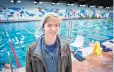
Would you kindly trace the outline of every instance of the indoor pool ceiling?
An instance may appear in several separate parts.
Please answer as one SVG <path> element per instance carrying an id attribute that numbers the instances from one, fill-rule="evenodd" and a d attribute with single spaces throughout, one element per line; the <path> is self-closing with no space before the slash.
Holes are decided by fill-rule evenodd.
<path id="1" fill-rule="evenodd" d="M 113 0 L 19 0 L 23 2 L 20 3 L 29 4 L 27 3 L 32 3 L 34 1 L 41 2 L 39 1 L 46 2 L 53 2 L 58 3 L 56 2 L 68 3 L 72 4 L 73 3 L 81 4 L 90 5 L 100 6 L 107 7 L 112 7 L 113 5 Z M 0 5 L 1 5 L 4 4 L 2 5 L 11 4 L 11 0 L 0 0 Z M 14 0 L 15 5 L 16 4 L 18 0 Z"/>
<path id="2" fill-rule="evenodd" d="M 57 2 L 61 2 L 72 3 L 85 4 L 90 5 L 103 6 L 113 6 L 113 0 L 41 0 L 44 1 L 48 1 Z M 40 0 L 35 0 L 38 1 Z"/>

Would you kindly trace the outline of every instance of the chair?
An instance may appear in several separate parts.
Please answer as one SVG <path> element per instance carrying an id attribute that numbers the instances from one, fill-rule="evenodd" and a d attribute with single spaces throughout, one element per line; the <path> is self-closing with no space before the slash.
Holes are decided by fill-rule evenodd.
<path id="1" fill-rule="evenodd" d="M 84 42 L 84 37 L 80 35 L 76 35 L 78 36 L 76 37 L 74 42 L 70 44 L 70 46 L 77 47 L 79 48 L 83 46 Z"/>
<path id="2" fill-rule="evenodd" d="M 81 51 L 82 53 L 83 58 L 84 57 L 87 56 L 92 53 L 93 49 L 93 47 L 91 46 L 89 46 L 85 48 L 83 48 L 84 42 L 84 36 L 78 35 L 77 35 L 74 42 L 70 44 L 70 46 L 77 47 L 79 49 L 75 51 L 74 54 L 74 55 L 78 52 L 76 51 Z"/>
<path id="3" fill-rule="evenodd" d="M 114 44 L 112 40 L 108 40 L 104 42 L 101 44 L 101 46 L 103 51 L 106 52 L 112 51 L 113 49 Z"/>

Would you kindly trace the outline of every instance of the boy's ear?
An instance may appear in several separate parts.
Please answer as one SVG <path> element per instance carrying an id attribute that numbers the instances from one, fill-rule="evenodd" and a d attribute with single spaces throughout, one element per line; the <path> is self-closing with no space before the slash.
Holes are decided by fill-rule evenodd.
<path id="1" fill-rule="evenodd" d="M 42 30 L 44 31 L 44 27 Z"/>

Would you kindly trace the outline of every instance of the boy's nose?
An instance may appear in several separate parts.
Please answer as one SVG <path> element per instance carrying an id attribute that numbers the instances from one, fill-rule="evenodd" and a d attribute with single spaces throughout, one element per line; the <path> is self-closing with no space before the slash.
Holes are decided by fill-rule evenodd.
<path id="1" fill-rule="evenodd" d="M 50 29 L 55 30 L 56 30 L 56 27 L 54 26 Z"/>

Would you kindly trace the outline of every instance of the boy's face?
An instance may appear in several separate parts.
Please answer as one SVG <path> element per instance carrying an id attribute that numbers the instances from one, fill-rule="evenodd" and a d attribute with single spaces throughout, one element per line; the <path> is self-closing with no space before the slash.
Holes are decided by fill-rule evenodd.
<path id="1" fill-rule="evenodd" d="M 53 17 L 53 18 L 48 19 L 46 23 L 44 25 L 44 32 L 47 37 L 51 38 L 55 38 L 59 29 L 60 25 L 60 21 L 57 17 Z"/>

